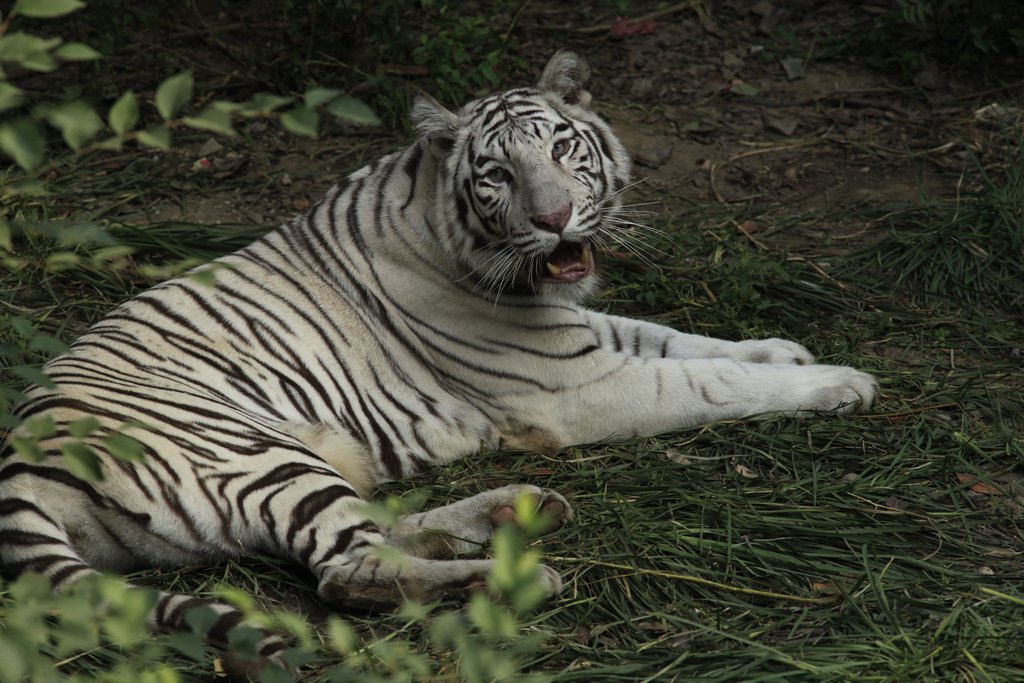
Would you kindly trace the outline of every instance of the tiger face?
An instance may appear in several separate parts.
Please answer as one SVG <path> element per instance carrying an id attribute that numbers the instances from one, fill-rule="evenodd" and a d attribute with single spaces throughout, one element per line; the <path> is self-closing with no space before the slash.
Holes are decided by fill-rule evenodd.
<path id="1" fill-rule="evenodd" d="M 497 294 L 514 291 L 579 301 L 596 286 L 596 247 L 612 236 L 609 221 L 622 206 L 621 193 L 628 181 L 629 163 L 625 150 L 605 123 L 587 107 L 591 96 L 582 88 L 590 69 L 572 53 L 560 52 L 553 57 L 536 88 L 514 89 L 471 102 L 454 115 L 429 98 L 421 98 L 414 107 L 413 119 L 439 158 L 445 217 L 453 238 L 448 250 L 457 256 L 478 286 Z"/>

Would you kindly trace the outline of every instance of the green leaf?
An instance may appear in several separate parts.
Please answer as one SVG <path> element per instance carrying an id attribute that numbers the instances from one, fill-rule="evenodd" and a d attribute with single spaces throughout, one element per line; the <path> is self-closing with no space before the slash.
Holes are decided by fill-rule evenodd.
<path id="1" fill-rule="evenodd" d="M 12 598 L 19 602 L 37 602 L 45 600 L 49 597 L 51 590 L 51 581 L 45 576 L 35 572 L 27 572 L 22 574 L 12 583 L 8 587 Z"/>
<path id="2" fill-rule="evenodd" d="M 302 646 L 309 645 L 312 641 L 312 633 L 307 619 L 292 613 L 285 611 L 279 611 L 274 614 L 274 630 L 287 632 L 296 641 Z"/>
<path id="3" fill-rule="evenodd" d="M 496 86 L 501 78 L 496 74 L 491 66 L 487 64 L 482 64 L 479 68 L 480 73 L 488 80 L 492 87 Z"/>
<path id="4" fill-rule="evenodd" d="M 16 87 L 5 82 L 0 82 L 0 112 L 18 106 L 23 100 L 23 91 Z"/>
<path id="5" fill-rule="evenodd" d="M 155 95 L 155 103 L 159 113 L 165 120 L 173 118 L 189 100 L 192 94 L 194 83 L 191 71 L 186 71 L 164 80 L 158 88 Z"/>
<path id="6" fill-rule="evenodd" d="M 15 404 L 26 402 L 27 398 L 25 394 L 12 388 L 10 385 L 0 384 L 0 430 L 9 432 L 18 427 L 20 423 L 17 417 L 11 414 L 11 407 Z M 13 346 L 4 344 L 0 346 Z M 13 440 L 14 437 L 8 437 Z"/>
<path id="7" fill-rule="evenodd" d="M 506 608 L 495 604 L 486 594 L 477 593 L 472 599 L 468 608 L 468 614 L 471 620 L 480 631 L 488 635 L 504 638 L 512 638 L 518 633 L 518 623 L 513 614 Z"/>
<path id="8" fill-rule="evenodd" d="M 338 118 L 359 125 L 376 126 L 381 123 L 380 119 L 372 109 L 362 101 L 356 98 L 346 95 L 334 99 L 327 107 L 327 112 Z"/>
<path id="9" fill-rule="evenodd" d="M 115 135 L 93 143 L 93 147 L 98 150 L 115 151 L 120 151 L 123 147 L 123 138 L 117 135 Z"/>
<path id="10" fill-rule="evenodd" d="M 55 642 L 54 654 L 59 657 L 65 657 L 75 652 L 80 652 L 92 649 L 99 644 L 99 630 L 93 605 L 83 600 L 63 600 L 60 606 L 60 621 L 52 626 L 50 630 L 50 636 Z"/>
<path id="11" fill-rule="evenodd" d="M 213 262 L 205 265 L 186 274 L 186 277 L 204 286 L 211 287 L 215 286 L 218 272 L 223 269 L 232 267 L 230 265 L 220 262 Z"/>
<path id="12" fill-rule="evenodd" d="M 13 251 L 13 244 L 11 227 L 8 221 L 0 218 L 0 250 Z"/>
<path id="13" fill-rule="evenodd" d="M 435 646 L 445 648 L 450 647 L 466 634 L 466 628 L 460 615 L 455 612 L 443 612 L 434 618 L 430 625 L 430 639 Z"/>
<path id="14" fill-rule="evenodd" d="M 235 626 L 228 631 L 228 641 L 231 652 L 236 656 L 243 661 L 253 661 L 259 656 L 257 648 L 264 635 L 264 631 L 244 623 Z"/>
<path id="15" fill-rule="evenodd" d="M 236 132 L 232 129 L 230 113 L 211 105 L 205 109 L 194 117 L 186 117 L 183 122 L 190 127 L 208 130 L 230 136 L 235 136 Z"/>
<path id="16" fill-rule="evenodd" d="M 0 359 L 5 359 L 14 363 L 19 363 L 24 361 L 24 355 L 19 345 L 11 342 L 4 342 L 0 341 Z M 0 399 L 0 414 L 4 409 L 4 405 Z M 6 414 L 2 417 L 8 417 Z"/>
<path id="17" fill-rule="evenodd" d="M 58 272 L 74 268 L 79 265 L 81 261 L 81 257 L 77 254 L 73 252 L 56 252 L 47 256 L 45 260 L 45 269 L 51 272 Z"/>
<path id="18" fill-rule="evenodd" d="M 138 121 L 139 111 L 137 100 L 133 92 L 129 91 L 123 94 L 112 106 L 109 112 L 108 117 L 109 123 L 112 130 L 120 136 L 133 129 Z"/>
<path id="19" fill-rule="evenodd" d="M 51 57 L 49 53 L 41 51 L 32 51 L 24 54 L 18 62 L 23 67 L 30 70 L 44 73 L 54 71 L 58 66 L 57 62 Z"/>
<path id="20" fill-rule="evenodd" d="M 194 634 L 204 636 L 217 622 L 219 618 L 218 612 L 213 608 L 207 605 L 203 605 L 187 610 L 184 616 L 184 620 Z"/>
<path id="21" fill-rule="evenodd" d="M 79 442 L 72 442 L 61 445 L 61 450 L 68 470 L 77 477 L 86 481 L 98 481 L 103 479 L 102 465 L 94 451 L 86 444 Z"/>
<path id="22" fill-rule="evenodd" d="M 174 649 L 186 657 L 195 661 L 200 662 L 205 659 L 206 650 L 205 645 L 201 638 L 193 633 L 180 631 L 169 634 L 166 638 L 166 642 Z"/>
<path id="23" fill-rule="evenodd" d="M 255 600 L 251 594 L 241 589 L 230 586 L 218 586 L 217 593 L 219 597 L 241 611 L 247 613 L 254 611 L 256 608 Z"/>
<path id="24" fill-rule="evenodd" d="M 28 680 L 29 661 L 33 653 L 26 650 L 23 642 L 2 632 L 0 632 L 0 660 L 4 661 L 3 681 L 17 681 Z"/>
<path id="25" fill-rule="evenodd" d="M 19 119 L 0 126 L 0 148 L 21 167 L 26 170 L 30 170 L 38 166 L 43 160 L 46 148 L 44 139 L 37 123 L 27 119 Z"/>
<path id="26" fill-rule="evenodd" d="M 56 49 L 53 54 L 59 58 L 66 61 L 91 61 L 101 58 L 103 55 L 91 47 L 83 43 L 77 42 L 72 42 L 63 45 Z"/>
<path id="27" fill-rule="evenodd" d="M 159 597 L 157 590 L 125 586 L 121 581 L 111 581 L 109 576 L 100 585 L 102 597 L 108 602 L 117 618 L 105 620 L 102 626 L 109 636 L 111 641 L 117 643 L 135 642 L 150 637 L 151 631 L 147 622 L 148 615 Z"/>
<path id="28" fill-rule="evenodd" d="M 28 383 L 38 385 L 45 388 L 53 388 L 56 386 L 45 373 L 33 366 L 17 366 L 8 369 L 10 373 L 22 379 Z"/>
<path id="29" fill-rule="evenodd" d="M 135 248 L 127 245 L 114 245 L 116 246 L 104 247 L 95 251 L 91 256 L 91 262 L 93 266 L 109 270 L 116 271 L 127 265 L 126 259 L 135 253 Z"/>
<path id="30" fill-rule="evenodd" d="M 316 660 L 316 655 L 309 651 L 296 648 L 287 648 L 281 655 L 281 659 L 292 669 L 298 671 L 312 662 Z M 289 683 L 293 682 L 294 678 L 288 677 Z"/>
<path id="31" fill-rule="evenodd" d="M 26 318 L 18 316 L 8 320 L 9 325 L 21 336 L 29 339 L 35 335 L 36 331 L 32 321 Z"/>
<path id="32" fill-rule="evenodd" d="M 430 608 L 417 600 L 409 599 L 405 599 L 397 612 L 397 616 L 403 620 L 411 622 L 420 622 L 426 620 L 430 614 Z"/>
<path id="33" fill-rule="evenodd" d="M 109 452 L 115 457 L 121 460 L 132 462 L 145 462 L 144 446 L 137 440 L 123 433 L 113 433 L 103 439 L 104 444 Z"/>
<path id="34" fill-rule="evenodd" d="M 35 439 L 18 436 L 11 436 L 9 442 L 16 452 L 30 462 L 39 462 L 46 458 L 45 452 L 41 449 Z"/>
<path id="35" fill-rule="evenodd" d="M 265 114 L 279 108 L 292 102 L 295 98 L 276 95 L 264 92 L 255 94 L 251 101 L 245 104 L 245 111 L 254 114 Z"/>
<path id="36" fill-rule="evenodd" d="M 272 663 L 262 670 L 260 676 L 260 683 L 294 683 L 295 678 L 279 665 Z"/>
<path id="37" fill-rule="evenodd" d="M 24 424 L 30 435 L 36 440 L 50 437 L 56 433 L 56 425 L 51 415 L 45 415 L 27 420 Z"/>
<path id="38" fill-rule="evenodd" d="M 62 16 L 84 7 L 85 3 L 78 0 L 18 0 L 11 12 L 27 17 L 38 18 L 50 18 Z"/>
<path id="39" fill-rule="evenodd" d="M 68 431 L 70 435 L 76 438 L 82 438 L 91 434 L 101 426 L 99 420 L 93 416 L 88 416 L 68 424 Z"/>
<path id="40" fill-rule="evenodd" d="M 170 131 L 166 126 L 158 125 L 153 125 L 138 133 L 138 138 L 139 142 L 145 145 L 165 151 L 170 149 L 171 137 Z"/>
<path id="41" fill-rule="evenodd" d="M 54 225 L 58 228 L 52 236 L 57 238 L 61 246 L 70 247 L 85 244 L 89 245 L 100 244 L 109 245 L 116 242 L 109 232 L 98 224 L 86 222 L 72 224 L 60 223 Z"/>
<path id="42" fill-rule="evenodd" d="M 0 62 L 13 62 L 20 63 L 30 55 L 36 53 L 46 53 L 60 45 L 63 41 L 59 38 L 44 38 L 18 31 L 0 37 Z"/>
<path id="43" fill-rule="evenodd" d="M 242 103 L 233 102 L 222 100 L 214 100 L 210 105 L 210 107 L 218 111 L 227 113 L 229 114 L 242 111 L 246 109 L 246 105 Z"/>
<path id="44" fill-rule="evenodd" d="M 340 654 L 349 655 L 357 651 L 360 646 L 360 641 L 354 630 L 344 621 L 340 618 L 332 615 L 328 620 L 327 629 L 327 638 L 332 648 Z"/>
<path id="45" fill-rule="evenodd" d="M 91 106 L 82 101 L 72 101 L 52 108 L 47 112 L 46 116 L 49 123 L 60 130 L 69 147 L 77 151 L 94 137 L 103 126 L 103 122 Z"/>
<path id="46" fill-rule="evenodd" d="M 337 89 L 316 87 L 308 90 L 304 93 L 304 102 L 306 107 L 314 108 L 323 103 L 333 99 L 340 95 L 342 91 Z"/>
<path id="47" fill-rule="evenodd" d="M 314 110 L 307 107 L 300 106 L 286 112 L 281 116 L 281 123 L 285 129 L 294 134 L 314 138 L 317 136 L 317 130 L 319 123 L 319 114 Z"/>
<path id="48" fill-rule="evenodd" d="M 64 352 L 68 347 L 58 339 L 48 334 L 37 334 L 30 342 L 29 347 L 31 350 L 38 351 L 53 355 Z"/>

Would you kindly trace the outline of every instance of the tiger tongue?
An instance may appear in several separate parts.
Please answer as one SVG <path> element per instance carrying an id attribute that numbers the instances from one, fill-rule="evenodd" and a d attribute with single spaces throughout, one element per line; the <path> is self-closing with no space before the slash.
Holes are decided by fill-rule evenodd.
<path id="1" fill-rule="evenodd" d="M 594 264 L 589 244 L 562 242 L 547 258 L 545 265 L 547 273 L 543 280 L 551 282 L 574 282 L 582 279 L 593 271 Z"/>

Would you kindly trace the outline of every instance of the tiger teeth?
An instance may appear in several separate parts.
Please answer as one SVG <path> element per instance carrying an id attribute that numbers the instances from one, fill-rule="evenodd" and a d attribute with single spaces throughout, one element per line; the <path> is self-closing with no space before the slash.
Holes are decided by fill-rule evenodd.
<path id="1" fill-rule="evenodd" d="M 545 265 L 550 274 L 557 277 L 557 276 L 561 275 L 561 268 L 546 261 Z"/>
<path id="2" fill-rule="evenodd" d="M 591 255 L 589 246 L 584 245 L 582 249 L 581 257 L 580 258 L 580 262 L 585 265 L 589 264 Z"/>

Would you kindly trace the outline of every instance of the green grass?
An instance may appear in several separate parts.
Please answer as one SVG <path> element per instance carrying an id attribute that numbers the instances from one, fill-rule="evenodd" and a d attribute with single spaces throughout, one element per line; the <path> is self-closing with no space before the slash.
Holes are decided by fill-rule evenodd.
<path id="1" fill-rule="evenodd" d="M 1021 264 L 1007 251 L 1020 243 L 1021 174 L 1018 166 L 958 204 L 907 208 L 888 219 L 886 236 L 868 250 L 819 258 L 807 244 L 796 254 L 757 248 L 722 220 L 677 216 L 659 220 L 657 267 L 631 259 L 620 264 L 598 306 L 724 337 L 783 335 L 803 341 L 828 362 L 849 363 L 879 376 L 884 399 L 870 414 L 854 417 L 719 424 L 622 444 L 572 448 L 553 456 L 508 452 L 472 459 L 387 488 L 388 495 L 414 490 L 435 505 L 509 482 L 529 481 L 564 492 L 576 506 L 576 522 L 539 544 L 548 562 L 564 573 L 566 591 L 521 620 L 519 640 L 470 635 L 462 645 L 440 645 L 433 631 L 458 604 L 437 605 L 424 616 L 399 612 L 345 617 L 367 647 L 353 680 L 409 680 L 407 647 L 432 680 L 476 680 L 466 659 L 476 647 L 509 652 L 522 675 L 553 681 L 1013 681 L 1024 677 L 1024 576 L 1021 511 L 1024 500 L 1020 357 Z M 124 297 L 151 282 L 136 266 L 215 256 L 247 242 L 253 235 L 236 227 L 166 223 L 132 227 L 111 225 L 110 233 L 136 253 L 117 275 L 93 264 L 88 246 L 59 247 L 42 235 L 22 241 L 20 254 L 29 266 L 0 278 L 8 310 L 65 341 Z M 302 611 L 321 635 L 330 611 L 316 601 L 312 580 L 301 569 L 273 559 L 256 559 L 217 567 L 143 573 L 132 577 L 138 583 L 204 593 L 228 583 L 256 596 L 262 608 Z M 108 644 L 76 657 L 59 657 L 61 674 L 98 672 L 134 664 L 117 645 Z M 348 658 L 313 636 L 311 671 L 340 677 Z M 975 252 L 945 238 L 954 233 L 1005 245 L 991 259 L 960 268 Z M 212 666 L 208 655 L 197 664 L 182 656 L 168 661 L 185 679 L 204 679 Z M 78 265 L 55 273 L 42 266 L 54 248 L 79 252 Z M 915 244 L 940 246 L 950 257 L 909 261 Z M 769 210 L 762 219 L 783 229 L 800 221 Z M 7 349 L 25 347 L 25 335 L 7 326 Z M 26 352 L 20 362 L 39 362 L 49 351 L 44 347 Z M 0 615 L 17 613 L 19 602 L 4 594 Z M 934 282 L 942 282 L 942 297 L 929 294 Z"/>

